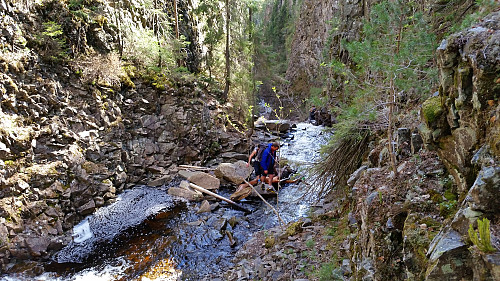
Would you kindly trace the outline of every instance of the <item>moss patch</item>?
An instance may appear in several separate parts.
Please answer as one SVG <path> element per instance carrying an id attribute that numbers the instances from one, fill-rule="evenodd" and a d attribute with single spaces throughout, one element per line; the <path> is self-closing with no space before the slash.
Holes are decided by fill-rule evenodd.
<path id="1" fill-rule="evenodd" d="M 302 221 L 298 221 L 298 222 L 293 223 L 287 227 L 286 231 L 286 235 L 289 236 L 293 236 L 301 232 L 302 230 Z"/>
<path id="2" fill-rule="evenodd" d="M 269 236 L 265 238 L 265 240 L 264 244 L 265 248 L 269 248 L 268 249 L 273 247 L 276 243 L 276 241 L 275 236 Z"/>
<path id="3" fill-rule="evenodd" d="M 437 121 L 437 120 L 441 115 L 443 113 L 443 109 L 441 105 L 441 101 L 439 96 L 435 96 L 437 97 L 432 97 L 425 101 L 422 105 L 422 115 L 426 123 L 430 126 Z"/>

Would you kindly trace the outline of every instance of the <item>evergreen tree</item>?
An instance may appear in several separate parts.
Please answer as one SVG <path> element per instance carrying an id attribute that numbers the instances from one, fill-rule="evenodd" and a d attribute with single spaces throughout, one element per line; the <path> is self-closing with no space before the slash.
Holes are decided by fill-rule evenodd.
<path id="1" fill-rule="evenodd" d="M 341 101 L 340 120 L 348 123 L 342 123 L 337 126 L 341 131 L 340 137 L 353 131 L 352 129 L 388 127 L 389 123 L 389 117 L 387 113 L 394 104 L 394 110 L 403 105 L 398 103 L 401 97 L 405 96 L 407 100 L 416 100 L 429 95 L 436 82 L 435 71 L 432 67 L 434 52 L 437 46 L 433 35 L 427 32 L 427 23 L 422 14 L 413 5 L 399 1 L 385 1 L 374 6 L 371 11 L 369 21 L 365 22 L 363 29 L 363 39 L 355 42 L 343 42 L 353 63 L 349 66 L 335 60 L 329 63 L 335 73 L 343 78 L 344 94 Z"/>
<path id="2" fill-rule="evenodd" d="M 323 191 L 331 190 L 338 184 L 345 184 L 344 180 L 354 171 L 364 154 L 358 152 L 365 146 L 368 132 L 387 130 L 389 151 L 392 151 L 393 118 L 405 104 L 403 100 L 410 103 L 429 96 L 436 83 L 436 75 L 432 62 L 437 45 L 433 35 L 427 32 L 427 22 L 416 4 L 397 1 L 385 1 L 373 6 L 368 20 L 364 23 L 362 37 L 359 41 L 342 43 L 348 52 L 352 63 L 347 65 L 337 60 L 332 60 L 327 64 L 342 81 L 342 93 L 338 101 L 338 123 L 334 125 L 335 134 L 329 145 L 323 149 L 324 158 L 315 168 L 317 175 L 330 180 L 319 183 Z M 391 152 L 391 160 L 394 172 L 396 173 L 396 159 Z M 337 170 L 330 167 L 344 167 L 346 163 L 352 164 L 349 169 Z"/>

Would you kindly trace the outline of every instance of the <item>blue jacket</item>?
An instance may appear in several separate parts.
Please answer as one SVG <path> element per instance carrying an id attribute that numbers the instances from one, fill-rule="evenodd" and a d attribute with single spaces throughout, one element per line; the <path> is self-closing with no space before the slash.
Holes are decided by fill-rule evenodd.
<path id="1" fill-rule="evenodd" d="M 272 144 L 270 142 L 267 147 L 263 152 L 261 157 L 261 161 L 260 163 L 263 169 L 264 170 L 268 170 L 274 166 L 275 160 L 275 153 L 272 152 L 271 148 Z"/>

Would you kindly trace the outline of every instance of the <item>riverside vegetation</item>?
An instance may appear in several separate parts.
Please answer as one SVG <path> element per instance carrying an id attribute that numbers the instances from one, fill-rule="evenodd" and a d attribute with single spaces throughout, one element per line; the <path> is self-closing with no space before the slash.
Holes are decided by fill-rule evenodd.
<path id="1" fill-rule="evenodd" d="M 212 167 L 223 160 L 224 155 L 246 155 L 252 145 L 253 121 L 261 98 L 275 110 L 270 119 L 290 111 L 289 118 L 303 121 L 311 104 L 317 106 L 317 120 L 332 125 L 333 139 L 323 149 L 323 158 L 310 171 L 317 176 L 307 180 L 310 192 L 324 199 L 309 211 L 309 216 L 286 226 L 258 231 L 236 254 L 232 266 L 215 278 L 233 280 L 500 280 L 500 230 L 499 226 L 500 148 L 500 6 L 495 0 L 337 2 L 332 0 L 304 1 L 297 0 L 188 1 L 134 0 L 130 1 L 74 0 L 0 0 L 1 27 L 0 46 L 0 262 L 2 273 L 26 272 L 34 277 L 43 272 L 43 263 L 71 241 L 71 231 L 84 217 L 113 202 L 118 194 L 136 185 L 163 186 L 172 180 L 182 164 Z"/>

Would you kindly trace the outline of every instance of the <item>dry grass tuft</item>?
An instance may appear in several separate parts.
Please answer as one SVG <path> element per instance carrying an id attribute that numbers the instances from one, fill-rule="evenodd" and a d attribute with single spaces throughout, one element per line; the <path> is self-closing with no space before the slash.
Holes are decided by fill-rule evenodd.
<path id="1" fill-rule="evenodd" d="M 82 77 L 85 82 L 90 83 L 94 82 L 100 85 L 110 87 L 120 87 L 120 77 L 125 75 L 119 55 L 116 53 L 110 53 L 104 55 L 98 54 L 88 57 L 78 59 L 80 60 L 75 60 L 74 64 L 75 68 L 82 70 Z"/>
<path id="2" fill-rule="evenodd" d="M 370 135 L 370 131 L 366 130 L 361 132 L 361 138 L 353 135 L 342 139 L 335 144 L 329 147 L 329 150 L 320 162 L 314 167 L 313 172 L 315 179 L 314 183 L 311 187 L 311 192 L 316 194 L 327 195 L 333 192 L 335 188 L 345 186 L 349 177 L 360 165 L 364 156 L 368 151 L 368 143 Z"/>

